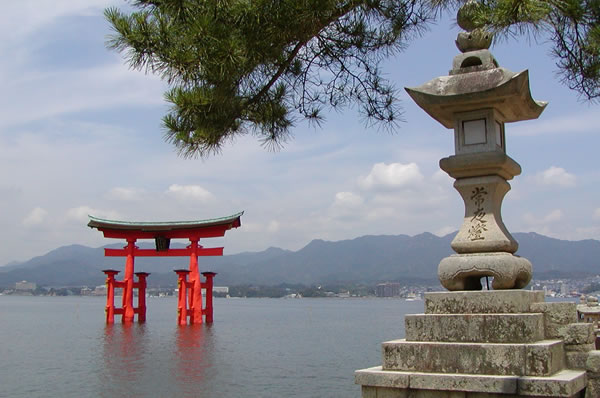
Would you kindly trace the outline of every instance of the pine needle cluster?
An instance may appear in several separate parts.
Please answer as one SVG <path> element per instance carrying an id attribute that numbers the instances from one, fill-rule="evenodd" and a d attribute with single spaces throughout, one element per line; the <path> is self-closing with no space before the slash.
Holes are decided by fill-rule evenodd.
<path id="1" fill-rule="evenodd" d="M 105 15 L 114 30 L 108 41 L 108 46 L 125 54 L 131 67 L 160 75 L 171 87 L 164 97 L 173 106 L 163 120 L 166 138 L 185 156 L 203 156 L 218 152 L 225 142 L 239 134 L 254 133 L 266 145 L 274 148 L 285 142 L 293 125 L 301 118 L 318 123 L 322 121 L 324 108 L 357 105 L 367 120 L 381 122 L 386 125 L 394 124 L 400 117 L 395 88 L 381 76 L 378 62 L 403 47 L 412 36 L 421 32 L 424 23 L 434 18 L 430 10 L 417 1 L 367 0 L 139 0 L 131 3 L 137 11 L 127 14 L 116 8 L 106 9 Z"/>
<path id="2" fill-rule="evenodd" d="M 324 109 L 356 106 L 367 122 L 393 128 L 401 118 L 396 88 L 384 78 L 379 67 L 380 61 L 397 53 L 439 16 L 440 10 L 459 7 L 464 0 L 131 0 L 133 12 L 127 13 L 113 7 L 104 12 L 114 31 L 107 43 L 109 47 L 123 53 L 132 68 L 160 75 L 171 86 L 164 96 L 172 106 L 163 120 L 166 140 L 174 145 L 183 156 L 205 156 L 218 152 L 226 142 L 241 134 L 253 133 L 269 148 L 278 148 L 289 136 L 292 127 L 301 119 L 320 124 Z M 494 32 L 497 37 L 529 35 L 550 40 L 562 80 L 589 100 L 600 98 L 600 0 L 478 0 L 481 6 L 473 17 L 474 25 Z"/>

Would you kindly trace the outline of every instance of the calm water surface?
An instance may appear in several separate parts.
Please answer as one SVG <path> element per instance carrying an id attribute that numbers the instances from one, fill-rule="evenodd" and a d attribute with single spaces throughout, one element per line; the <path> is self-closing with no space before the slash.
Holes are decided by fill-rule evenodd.
<path id="1" fill-rule="evenodd" d="M 381 364 L 381 341 L 404 337 L 404 313 L 423 313 L 423 301 L 407 302 L 397 299 L 215 299 L 215 324 L 179 327 L 175 324 L 176 300 L 172 298 L 149 298 L 146 324 L 121 325 L 104 325 L 104 297 L 32 297 L 0 296 L 0 397 L 281 397 L 360 397 L 360 388 L 353 383 L 354 370 Z"/>

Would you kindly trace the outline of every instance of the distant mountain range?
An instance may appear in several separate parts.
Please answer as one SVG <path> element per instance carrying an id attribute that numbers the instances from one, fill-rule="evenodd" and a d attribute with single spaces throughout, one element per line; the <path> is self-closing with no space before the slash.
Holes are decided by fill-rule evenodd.
<path id="1" fill-rule="evenodd" d="M 440 237 L 427 232 L 416 236 L 398 235 L 364 236 L 353 239 L 333 242 L 316 239 L 296 252 L 273 247 L 260 252 L 248 252 L 220 257 L 203 257 L 199 259 L 201 271 L 217 271 L 216 285 L 232 285 L 249 284 L 272 285 L 283 283 L 305 284 L 350 283 L 374 283 L 386 281 L 421 282 L 437 282 L 437 266 L 441 259 L 453 253 L 449 245 L 455 233 Z M 100 270 L 108 268 L 124 270 L 124 258 L 114 257 L 104 257 L 104 247 L 122 247 L 121 243 L 97 248 L 92 248 L 80 245 L 71 245 L 58 248 L 46 254 L 21 263 L 12 263 L 0 268 L 0 287 L 12 287 L 15 282 L 26 280 L 45 286 L 94 286 L 104 283 L 104 275 Z M 514 233 L 514 237 L 520 243 L 518 254 L 529 259 L 534 265 L 534 278 L 567 277 L 572 278 L 600 274 L 600 241 L 594 240 L 570 241 L 560 240 L 533 233 Z M 188 259 L 184 257 L 162 257 L 158 258 L 136 258 L 136 271 L 152 272 L 148 280 L 150 286 L 173 286 L 177 281 L 172 269 L 188 267 Z M 139 246 L 151 247 L 151 242 Z"/>

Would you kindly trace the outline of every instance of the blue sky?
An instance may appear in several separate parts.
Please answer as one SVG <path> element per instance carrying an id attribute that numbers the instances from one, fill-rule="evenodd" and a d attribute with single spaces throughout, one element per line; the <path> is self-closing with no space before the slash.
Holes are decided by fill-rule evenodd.
<path id="1" fill-rule="evenodd" d="M 155 76 L 129 70 L 121 55 L 105 49 L 104 42 L 110 29 L 101 14 L 104 7 L 126 4 L 120 0 L 24 0 L 5 5 L 0 16 L 1 48 L 0 69 L 0 201 L 1 233 L 0 265 L 41 255 L 56 247 L 75 243 L 93 246 L 106 244 L 100 233 L 87 227 L 87 215 L 126 220 L 183 220 L 213 218 L 245 211 L 240 229 L 229 232 L 225 238 L 204 243 L 208 246 L 225 245 L 225 254 L 262 250 L 272 246 L 297 250 L 313 239 L 338 240 L 369 234 L 416 234 L 427 231 L 441 235 L 459 229 L 464 211 L 462 201 L 452 187 L 452 180 L 438 169 L 438 159 L 454 153 L 452 132 L 433 121 L 401 91 L 405 122 L 394 135 L 365 127 L 353 108 L 330 113 L 321 130 L 300 123 L 294 130 L 294 137 L 281 152 L 268 152 L 251 136 L 239 138 L 219 155 L 204 160 L 179 158 L 173 148 L 163 141 L 160 120 L 167 107 L 162 98 L 166 86 Z M 598 106 L 579 101 L 577 94 L 560 84 L 548 45 L 523 39 L 504 41 L 491 49 L 501 66 L 516 72 L 529 68 L 533 98 L 550 102 L 540 119 L 506 126 L 507 153 L 523 166 L 523 173 L 510 182 L 513 188 L 504 201 L 503 218 L 510 232 L 532 231 L 563 239 L 600 239 L 600 172 L 596 162 L 600 136 L 600 114 Z M 448 17 L 406 50 L 384 64 L 387 75 L 398 87 L 417 86 L 437 76 L 446 75 L 458 50 L 453 46 L 457 31 Z"/>

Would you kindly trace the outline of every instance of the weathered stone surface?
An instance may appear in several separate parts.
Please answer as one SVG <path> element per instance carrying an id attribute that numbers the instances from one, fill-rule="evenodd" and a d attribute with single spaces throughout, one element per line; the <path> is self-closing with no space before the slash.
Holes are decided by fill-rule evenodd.
<path id="1" fill-rule="evenodd" d="M 577 352 L 587 352 L 591 351 L 595 349 L 595 344 L 578 344 L 576 345 L 565 345 L 565 349 L 566 351 Z"/>
<path id="2" fill-rule="evenodd" d="M 475 73 L 460 74 L 438 77 L 418 87 L 405 89 L 414 101 L 432 117 L 447 128 L 453 128 L 454 116 L 455 112 L 464 112 L 481 108 L 482 103 L 497 110 L 503 115 L 506 123 L 523 120 L 536 119 L 548 103 L 533 100 L 529 91 L 523 93 L 523 87 L 529 87 L 528 71 L 523 71 L 516 74 L 503 68 L 496 68 Z M 479 101 L 473 101 L 476 95 Z"/>
<path id="3" fill-rule="evenodd" d="M 508 231 L 501 218 L 501 207 L 503 198 L 510 189 L 510 184 L 502 177 L 496 175 L 472 176 L 457 179 L 454 184 L 454 188 L 460 193 L 465 205 L 465 212 L 463 224 L 450 245 L 455 252 L 460 254 L 477 253 L 502 252 L 513 253 L 517 250 L 518 244 Z M 477 160 L 487 163 L 485 157 Z"/>
<path id="4" fill-rule="evenodd" d="M 545 334 L 546 338 L 562 338 L 561 332 L 565 326 L 577 322 L 576 304 L 569 302 L 554 302 L 552 303 L 534 303 L 531 307 L 531 312 L 539 312 L 544 314 L 545 324 Z"/>
<path id="5" fill-rule="evenodd" d="M 585 396 L 584 398 L 596 398 L 600 397 L 600 380 L 596 379 L 594 380 L 588 380 Z"/>
<path id="6" fill-rule="evenodd" d="M 418 389 L 429 390 L 457 391 L 468 392 L 479 392 L 483 391 L 507 394 L 512 393 L 516 393 L 518 376 L 498 376 L 488 375 L 454 374 L 411 372 L 389 371 L 382 370 L 381 366 L 371 368 L 360 370 L 355 372 L 355 383 L 363 386 L 391 388 L 418 390 Z"/>
<path id="7" fill-rule="evenodd" d="M 450 391 L 446 391 L 424 390 L 410 390 L 408 397 L 411 398 L 466 398 L 466 392 Z"/>
<path id="8" fill-rule="evenodd" d="M 518 393 L 521 395 L 539 397 L 550 397 L 554 398 L 561 397 L 571 397 L 585 388 L 587 383 L 586 375 L 584 371 L 574 370 L 563 370 L 549 377 L 533 377 L 531 376 L 519 378 L 518 385 Z"/>
<path id="9" fill-rule="evenodd" d="M 521 173 L 521 168 L 519 164 L 506 154 L 501 152 L 478 152 L 450 156 L 442 159 L 439 162 L 440 168 L 455 179 L 468 177 L 497 175 L 507 180 L 510 180 Z"/>
<path id="10" fill-rule="evenodd" d="M 407 388 L 409 387 L 409 374 L 402 372 L 391 372 L 383 371 L 381 366 L 374 367 L 355 371 L 355 383 L 363 386 L 382 387 Z"/>
<path id="11" fill-rule="evenodd" d="M 404 389 L 399 389 L 383 387 L 376 387 L 376 398 L 409 398 L 409 391 Z"/>
<path id="12" fill-rule="evenodd" d="M 498 394 L 494 393 L 476 392 L 471 392 L 467 393 L 465 398 L 522 398 L 522 396 L 519 396 L 515 394 Z"/>
<path id="13" fill-rule="evenodd" d="M 574 351 L 570 352 L 565 352 L 566 360 L 565 364 L 567 369 L 576 369 L 585 370 L 588 356 L 588 352 L 581 352 Z"/>
<path id="14" fill-rule="evenodd" d="M 376 387 L 364 386 L 362 386 L 361 391 L 361 397 L 364 398 L 377 398 L 376 389 Z"/>
<path id="15" fill-rule="evenodd" d="M 531 304 L 531 312 L 537 312 L 544 313 L 548 321 L 556 324 L 565 325 L 578 322 L 577 321 L 576 303 L 570 302 L 540 302 Z"/>
<path id="16" fill-rule="evenodd" d="M 588 352 L 588 357 L 586 363 L 586 368 L 588 372 L 600 374 L 600 350 L 595 350 Z"/>
<path id="17" fill-rule="evenodd" d="M 573 323 L 559 327 L 558 333 L 563 340 L 566 346 L 570 345 L 593 344 L 595 341 L 594 325 L 590 323 Z"/>
<path id="18" fill-rule="evenodd" d="M 426 314 L 406 315 L 406 337 L 418 341 L 396 340 L 383 343 L 383 366 L 356 371 L 356 383 L 363 385 L 363 398 L 500 398 L 545 397 L 583 398 L 583 392 L 589 380 L 600 382 L 600 351 L 588 351 L 593 345 L 590 341 L 590 325 L 573 323 L 577 315 L 573 303 L 543 303 L 543 292 L 516 290 L 494 291 L 426 293 L 425 298 Z M 543 340 L 549 324 L 567 341 L 574 344 L 565 345 L 563 340 Z M 599 398 L 597 385 L 588 386 L 587 398 Z M 457 339 L 457 342 L 440 342 L 441 339 Z M 506 343 L 507 339 L 524 339 L 517 342 Z M 498 344 L 480 341 L 498 339 Z"/>
<path id="19" fill-rule="evenodd" d="M 563 343 L 560 341 L 542 341 L 526 345 L 526 353 L 527 359 L 525 371 L 525 375 L 551 375 L 563 369 L 564 365 L 564 358 Z"/>
<path id="20" fill-rule="evenodd" d="M 542 314 L 417 314 L 405 316 L 406 341 L 470 342 L 501 343 L 529 343 L 544 339 L 544 322 Z"/>
<path id="21" fill-rule="evenodd" d="M 562 341 L 548 340 L 532 344 L 498 344 L 419 342 L 409 342 L 403 339 L 383 343 L 383 370 L 391 370 L 438 373 L 461 373 L 493 375 L 548 375 L 556 371 L 563 364 Z"/>
<path id="22" fill-rule="evenodd" d="M 445 292 L 435 292 L 425 293 L 425 314 L 469 314 L 480 313 L 497 314 L 544 312 L 543 310 L 535 311 L 529 310 L 533 304 L 544 302 L 544 291 L 511 290 L 485 291 L 467 291 Z"/>
<path id="23" fill-rule="evenodd" d="M 451 291 L 474 290 L 482 290 L 480 279 L 486 276 L 493 277 L 492 286 L 493 290 L 508 289 L 519 289 L 524 287 L 529 283 L 532 273 L 532 265 L 527 259 L 504 252 L 457 254 L 442 259 L 438 267 L 438 277 L 442 285 L 447 289 Z"/>
<path id="24" fill-rule="evenodd" d="M 423 390 L 411 390 L 408 398 L 466 398 L 467 393 L 463 392 L 453 391 L 445 391 Z"/>
<path id="25" fill-rule="evenodd" d="M 484 391 L 492 393 L 501 393 L 505 394 L 517 392 L 517 383 L 518 377 L 513 376 L 472 375 L 468 374 L 411 373 L 410 378 L 410 389 L 427 389 L 451 391 L 478 392 Z"/>

